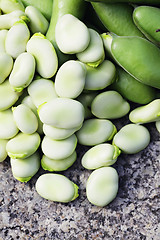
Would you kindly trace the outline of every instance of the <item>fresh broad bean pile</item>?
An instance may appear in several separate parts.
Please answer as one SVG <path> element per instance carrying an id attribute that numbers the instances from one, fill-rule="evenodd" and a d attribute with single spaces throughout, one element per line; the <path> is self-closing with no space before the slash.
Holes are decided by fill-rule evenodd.
<path id="1" fill-rule="evenodd" d="M 118 173 L 112 166 L 117 160 L 120 154 L 134 154 L 146 148 L 150 141 L 150 134 L 145 123 L 154 122 L 156 129 L 160 133 L 160 101 L 159 97 L 160 81 L 160 0 L 87 0 L 39 0 L 35 1 L 27 0 L 0 0 L 0 7 L 0 140 L 0 162 L 2 162 L 9 156 L 13 175 L 18 181 L 27 182 L 36 174 L 40 167 L 51 172 L 41 175 L 37 180 L 35 188 L 42 197 L 52 201 L 65 203 L 75 200 L 78 196 L 78 186 L 69 179 L 58 173 L 66 170 L 74 164 L 77 158 L 76 148 L 78 143 L 90 147 L 81 160 L 82 166 L 92 172 L 86 182 L 86 196 L 92 204 L 102 207 L 107 205 L 116 197 L 118 190 Z M 129 123 L 118 130 L 112 120 L 121 118 L 128 115 Z M 131 111 L 131 102 L 138 104 L 136 108 Z"/>

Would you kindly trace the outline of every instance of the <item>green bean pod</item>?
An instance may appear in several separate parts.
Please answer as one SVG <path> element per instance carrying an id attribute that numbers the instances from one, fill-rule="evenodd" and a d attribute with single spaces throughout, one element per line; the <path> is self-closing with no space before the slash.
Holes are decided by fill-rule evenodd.
<path id="1" fill-rule="evenodd" d="M 111 44 L 111 52 L 113 56 L 119 65 L 131 75 L 139 81 L 147 85 L 160 89 L 160 49 L 157 47 L 152 43 L 144 38 L 132 36 L 124 37 L 120 36 L 120 37 L 114 35 Z"/>
<path id="2" fill-rule="evenodd" d="M 159 25 L 160 19 L 160 9 L 156 7 L 146 6 L 140 6 L 136 8 L 135 9 L 133 13 L 133 19 L 135 23 L 142 33 L 151 41 L 156 44 L 160 46 L 160 23 Z M 148 15 L 150 20 L 148 22 Z"/>
<path id="3" fill-rule="evenodd" d="M 92 3 L 92 5 L 97 14 L 105 27 L 111 32 L 112 32 L 120 36 L 138 36 L 143 37 L 143 35 L 136 26 L 133 21 L 132 15 L 133 13 L 134 8 L 130 5 L 126 3 L 119 3 L 115 4 L 99 3 L 95 2 L 97 3 Z"/>
<path id="4" fill-rule="evenodd" d="M 156 98 L 156 90 L 153 88 L 138 81 L 125 71 L 121 68 L 117 66 L 116 68 L 118 76 L 116 80 L 111 86 L 110 84 L 110 89 L 112 89 L 118 92 L 125 98 L 130 101 L 141 104 L 146 104 L 150 102 Z"/>

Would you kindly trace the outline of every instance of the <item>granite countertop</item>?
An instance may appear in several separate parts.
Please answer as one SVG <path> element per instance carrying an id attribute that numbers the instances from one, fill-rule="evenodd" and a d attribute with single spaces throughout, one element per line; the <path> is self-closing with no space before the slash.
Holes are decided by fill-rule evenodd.
<path id="1" fill-rule="evenodd" d="M 80 160 L 86 148 L 78 146 L 78 157 L 77 161 L 71 168 L 63 173 L 79 186 L 79 192 L 80 196 L 74 201 L 67 204 L 55 203 L 41 198 L 35 190 L 35 182 L 39 175 L 45 172 L 42 168 L 28 183 L 21 183 L 14 179 L 11 172 L 9 159 L 0 164 L 0 240 L 27 240 L 31 239 L 38 240 L 52 239 L 57 240 L 99 240 L 103 239 L 110 240 L 160 240 L 160 193 L 159 189 L 160 183 L 160 170 L 159 166 L 160 144 L 160 135 L 156 130 L 154 124 L 148 126 L 151 133 L 151 142 L 146 149 L 137 154 L 131 155 L 121 155 L 118 160 L 114 165 L 119 174 L 119 189 L 118 194 L 115 200 L 107 206 L 102 208 L 94 206 L 87 201 L 85 191 L 85 184 L 90 171 L 84 169 L 80 164 Z"/>

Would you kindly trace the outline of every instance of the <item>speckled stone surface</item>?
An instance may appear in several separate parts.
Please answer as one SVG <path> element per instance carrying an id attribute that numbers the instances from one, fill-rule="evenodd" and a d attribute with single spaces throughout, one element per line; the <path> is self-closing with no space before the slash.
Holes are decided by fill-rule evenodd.
<path id="1" fill-rule="evenodd" d="M 49 239 L 58 240 L 89 240 L 93 239 L 98 240 L 104 239 L 109 240 L 160 240 L 160 193 L 159 189 L 160 183 L 160 169 L 159 165 L 160 145 L 160 137 L 153 125 L 149 125 L 151 136 L 151 144 L 143 151 L 134 155 L 121 155 L 114 166 L 117 170 L 119 175 L 119 189 L 118 194 L 115 200 L 107 206 L 102 208 L 91 205 L 86 198 L 85 189 L 86 180 L 91 172 L 84 169 L 79 162 L 86 148 L 78 147 L 78 160 L 73 166 L 63 173 L 79 186 L 79 192 L 80 196 L 74 201 L 68 204 L 55 203 L 41 198 L 35 191 L 35 182 L 39 175 L 45 172 L 41 169 L 28 183 L 21 183 L 14 179 L 11 172 L 9 160 L 0 164 L 0 240 L 14 240 L 18 239 L 23 240 L 30 240 L 28 239 L 41 240 Z"/>

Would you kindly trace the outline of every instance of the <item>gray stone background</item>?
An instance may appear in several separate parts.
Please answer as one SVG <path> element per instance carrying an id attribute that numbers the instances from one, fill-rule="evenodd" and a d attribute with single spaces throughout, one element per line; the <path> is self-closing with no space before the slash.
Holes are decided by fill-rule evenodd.
<path id="1" fill-rule="evenodd" d="M 154 123 L 147 126 L 151 133 L 151 142 L 146 149 L 137 154 L 131 155 L 121 155 L 113 166 L 117 169 L 119 176 L 119 189 L 118 194 L 115 200 L 107 206 L 102 208 L 94 206 L 86 200 L 85 187 L 86 181 L 90 173 L 90 171 L 84 169 L 80 164 L 80 160 L 87 148 L 80 146 L 77 147 L 78 157 L 76 162 L 71 168 L 63 173 L 79 186 L 79 197 L 74 201 L 67 204 L 56 203 L 41 198 L 35 190 L 35 184 L 37 177 L 46 171 L 41 169 L 28 183 L 21 183 L 14 179 L 11 172 L 9 159 L 0 164 L 0 240 L 30 240 L 28 239 L 41 240 L 49 239 L 58 240 L 99 240 L 103 239 L 110 240 L 160 240 L 160 193 L 159 189 L 160 183 L 159 159 L 160 151 L 160 136 L 155 129 Z"/>

